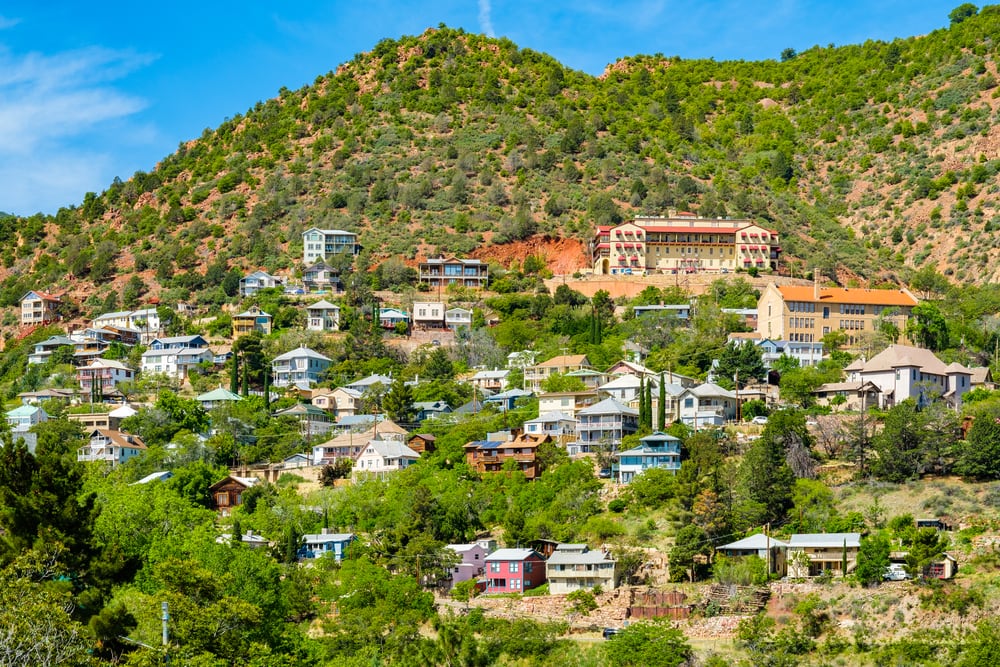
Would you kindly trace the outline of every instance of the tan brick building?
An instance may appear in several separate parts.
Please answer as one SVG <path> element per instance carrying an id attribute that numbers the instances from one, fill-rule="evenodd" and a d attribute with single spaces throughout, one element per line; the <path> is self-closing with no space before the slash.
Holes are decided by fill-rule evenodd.
<path id="1" fill-rule="evenodd" d="M 918 304 L 917 298 L 905 288 L 896 290 L 822 287 L 817 284 L 809 286 L 777 286 L 772 283 L 767 286 L 758 302 L 758 332 L 762 337 L 797 342 L 817 342 L 830 332 L 839 330 L 847 334 L 849 347 L 860 343 L 862 334 L 875 332 L 878 320 L 890 322 L 903 332 L 914 307 Z"/>

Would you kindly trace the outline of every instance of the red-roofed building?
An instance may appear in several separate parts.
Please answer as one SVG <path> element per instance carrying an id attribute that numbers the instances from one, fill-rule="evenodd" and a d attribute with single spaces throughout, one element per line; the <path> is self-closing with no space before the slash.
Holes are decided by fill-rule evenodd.
<path id="1" fill-rule="evenodd" d="M 777 232 L 760 226 L 750 220 L 702 218 L 690 213 L 675 213 L 668 217 L 639 217 L 620 225 L 599 227 L 592 244 L 594 272 L 598 274 L 626 274 L 652 271 L 693 273 L 698 272 L 722 273 L 742 268 L 776 269 L 780 250 Z"/>
<path id="2" fill-rule="evenodd" d="M 906 323 L 919 300 L 906 289 L 829 288 L 816 285 L 776 287 L 773 283 L 767 286 L 758 302 L 758 334 L 771 340 L 781 339 L 796 342 L 818 342 L 829 332 L 841 330 L 847 335 L 849 347 L 860 344 L 864 333 L 874 333 L 878 321 L 892 323 L 901 333 L 905 332 Z"/>
<path id="3" fill-rule="evenodd" d="M 38 326 L 60 320 L 58 309 L 62 302 L 58 297 L 36 290 L 31 290 L 20 299 L 21 313 L 21 326 Z"/>

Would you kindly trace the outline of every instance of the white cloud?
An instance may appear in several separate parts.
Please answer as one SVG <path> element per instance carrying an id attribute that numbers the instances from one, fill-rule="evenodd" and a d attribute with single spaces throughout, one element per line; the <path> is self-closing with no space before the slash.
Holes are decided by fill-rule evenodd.
<path id="1" fill-rule="evenodd" d="M 479 20 L 480 26 L 484 33 L 489 37 L 495 37 L 495 32 L 492 24 L 491 11 L 491 0 L 478 0 L 479 12 Z"/>
<path id="2" fill-rule="evenodd" d="M 144 109 L 148 104 L 141 98 L 123 91 L 116 84 L 119 79 L 152 61 L 151 56 L 94 47 L 53 54 L 0 52 L 0 210 L 17 213 L 52 212 L 60 206 L 80 201 L 83 191 L 105 187 L 110 152 L 93 145 L 103 125 L 118 123 Z"/>
<path id="3" fill-rule="evenodd" d="M 15 19 L 7 17 L 0 15 L 0 30 L 10 28 L 15 26 L 20 23 L 20 19 Z"/>

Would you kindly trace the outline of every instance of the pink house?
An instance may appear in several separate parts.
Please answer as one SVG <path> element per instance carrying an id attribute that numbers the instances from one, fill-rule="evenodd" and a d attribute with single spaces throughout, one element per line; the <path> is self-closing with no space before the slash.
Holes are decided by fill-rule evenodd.
<path id="1" fill-rule="evenodd" d="M 542 584 L 546 581 L 544 558 L 532 549 L 499 549 L 485 558 L 487 584 L 486 593 L 519 593 Z"/>
<path id="2" fill-rule="evenodd" d="M 451 567 L 451 586 L 463 581 L 477 578 L 483 575 L 484 571 L 487 552 L 483 546 L 474 543 L 472 544 L 450 544 L 445 547 L 454 552 L 461 560 Z"/>

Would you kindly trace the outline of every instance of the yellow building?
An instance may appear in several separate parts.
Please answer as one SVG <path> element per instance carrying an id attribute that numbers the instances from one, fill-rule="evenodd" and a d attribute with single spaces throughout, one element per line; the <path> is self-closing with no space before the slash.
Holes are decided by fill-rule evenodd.
<path id="1" fill-rule="evenodd" d="M 780 252 L 778 232 L 744 219 L 701 218 L 691 213 L 679 213 L 666 217 L 637 217 L 633 221 L 614 226 L 599 226 L 592 245 L 593 268 L 596 274 L 628 274 L 655 271 L 679 273 L 713 272 L 724 273 L 741 269 L 776 269 Z"/>
<path id="2" fill-rule="evenodd" d="M 264 335 L 270 334 L 272 329 L 272 316 L 254 305 L 248 311 L 232 316 L 232 330 L 234 339 L 252 332 L 258 331 Z"/>
<path id="3" fill-rule="evenodd" d="M 817 284 L 809 286 L 777 286 L 771 282 L 758 300 L 758 332 L 762 337 L 774 340 L 781 339 L 793 342 L 816 342 L 832 331 L 842 331 L 848 336 L 848 346 L 860 343 L 862 334 L 876 332 L 876 321 L 890 322 L 902 333 L 914 307 L 918 302 L 916 297 L 905 288 L 896 290 L 821 287 Z"/>

